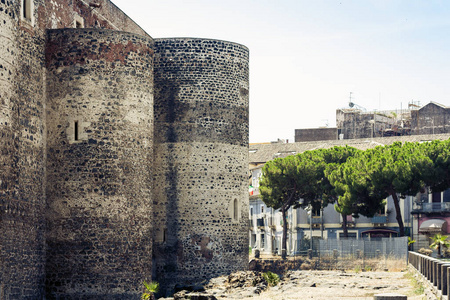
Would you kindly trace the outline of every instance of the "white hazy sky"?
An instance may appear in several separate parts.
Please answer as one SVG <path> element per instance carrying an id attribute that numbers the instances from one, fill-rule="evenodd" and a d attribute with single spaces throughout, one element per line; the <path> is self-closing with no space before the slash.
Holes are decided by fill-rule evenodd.
<path id="1" fill-rule="evenodd" d="M 450 1 L 446 0 L 288 0 L 133 0 L 111 0 L 154 38 L 171 37 L 194 37 L 219 39 L 240 43 L 250 48 L 250 142 L 267 142 L 282 138 L 293 142 L 295 129 L 325 126 L 335 126 L 335 113 L 337 108 L 348 107 L 350 91 L 355 103 L 369 110 L 397 109 L 406 108 L 410 101 L 420 101 L 421 106 L 433 101 L 450 106 Z"/>

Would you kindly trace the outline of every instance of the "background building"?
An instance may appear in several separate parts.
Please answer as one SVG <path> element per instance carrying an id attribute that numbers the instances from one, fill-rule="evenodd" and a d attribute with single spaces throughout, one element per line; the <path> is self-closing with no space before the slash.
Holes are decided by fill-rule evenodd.
<path id="1" fill-rule="evenodd" d="M 406 109 L 402 109 L 383 111 L 367 111 L 361 107 L 353 105 L 348 108 L 341 108 L 336 110 L 336 128 L 319 128 L 295 129 L 295 142 L 302 142 L 341 139 L 352 139 L 416 135 L 450 133 L 450 108 L 434 102 L 430 103 L 422 107 L 411 102 Z"/>
<path id="2" fill-rule="evenodd" d="M 436 135 L 423 135 L 401 136 L 367 139 L 342 140 L 288 143 L 251 144 L 249 148 L 249 156 L 251 177 L 249 221 L 249 231 L 250 247 L 260 249 L 263 254 L 281 254 L 282 222 L 281 212 L 267 207 L 259 197 L 258 188 L 264 162 L 280 157 L 297 154 L 309 150 L 347 145 L 363 150 L 382 145 L 389 145 L 396 141 L 407 142 L 422 142 L 434 140 L 445 140 L 450 138 L 450 134 L 440 134 Z M 450 200 L 449 190 L 441 193 L 430 194 L 426 192 L 413 197 L 409 196 L 404 199 L 400 199 L 400 204 L 406 235 L 409 235 L 418 242 L 413 248 L 428 247 L 430 235 L 438 232 L 449 233 L 450 215 L 450 206 L 447 205 Z M 300 253 L 308 249 L 310 238 L 317 239 L 343 239 L 342 216 L 336 212 L 333 205 L 329 205 L 322 210 L 312 211 L 305 209 L 289 209 L 287 220 L 288 226 L 288 254 Z M 372 218 L 347 216 L 349 238 L 358 239 L 388 237 L 397 237 L 399 231 L 393 201 L 388 196 L 385 208 Z M 436 231 L 435 225 L 440 226 Z"/>

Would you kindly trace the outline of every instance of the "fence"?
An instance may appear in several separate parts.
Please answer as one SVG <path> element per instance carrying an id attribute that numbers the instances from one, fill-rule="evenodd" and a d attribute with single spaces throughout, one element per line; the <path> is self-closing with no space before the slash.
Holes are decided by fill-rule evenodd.
<path id="1" fill-rule="evenodd" d="M 407 266 L 408 248 L 408 241 L 407 237 L 399 237 L 397 238 L 386 238 L 366 240 L 364 239 L 335 239 L 313 240 L 312 247 L 312 251 L 299 251 L 296 253 L 303 256 L 308 255 L 315 259 L 318 264 L 320 264 L 320 268 L 339 269 L 391 269 L 402 270 Z"/>
<path id="2" fill-rule="evenodd" d="M 319 257 L 332 255 L 335 256 L 337 250 L 337 255 L 341 256 L 350 256 L 356 258 L 378 258 L 382 256 L 385 257 L 402 258 L 406 259 L 408 251 L 407 245 L 408 241 L 407 237 L 402 237 L 398 238 L 385 238 L 374 240 L 339 239 L 341 240 L 333 239 L 319 240 L 318 249 L 312 249 L 317 251 Z"/>

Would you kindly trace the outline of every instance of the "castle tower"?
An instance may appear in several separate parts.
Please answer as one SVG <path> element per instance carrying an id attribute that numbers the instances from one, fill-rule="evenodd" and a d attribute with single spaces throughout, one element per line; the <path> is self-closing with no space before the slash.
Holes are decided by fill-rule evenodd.
<path id="1" fill-rule="evenodd" d="M 155 39 L 155 106 L 154 203 L 155 237 L 154 246 L 154 278 L 161 283 L 166 292 L 172 291 L 176 285 L 189 285 L 206 279 L 248 268 L 248 188 L 246 179 L 248 167 L 248 57 L 248 48 L 238 44 L 216 40 L 185 38 L 168 39 Z"/>
<path id="2" fill-rule="evenodd" d="M 43 74 L 44 56 L 44 46 L 43 31 L 35 27 L 35 17 L 37 13 L 37 4 L 30 0 L 24 1 L 0 1 L 0 233 L 0 299 L 41 299 L 43 294 L 45 253 L 44 244 L 44 221 L 43 214 L 45 206 L 45 159 L 44 155 L 45 143 L 44 78 Z M 24 3 L 28 4 L 24 9 Z"/>
<path id="3" fill-rule="evenodd" d="M 152 224 L 151 181 L 153 142 L 153 39 L 135 34 L 102 29 L 49 29 L 46 52 L 48 92 L 47 113 L 48 140 L 47 145 L 47 220 L 48 224 L 47 239 L 46 290 L 49 298 L 92 299 L 138 299 L 141 292 L 143 280 L 151 280 Z"/>

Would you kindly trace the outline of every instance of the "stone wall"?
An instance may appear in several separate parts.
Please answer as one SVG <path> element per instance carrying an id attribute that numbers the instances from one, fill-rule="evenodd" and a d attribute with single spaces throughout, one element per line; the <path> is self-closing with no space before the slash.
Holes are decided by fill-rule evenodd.
<path id="1" fill-rule="evenodd" d="M 52 29 L 63 28 L 76 28 L 76 21 L 84 28 L 103 28 L 124 31 L 149 36 L 146 32 L 118 8 L 115 4 L 108 0 L 99 0 L 91 1 L 75 0 L 71 1 L 61 0 L 40 0 L 45 2 L 45 10 L 41 9 L 41 13 L 45 18 L 39 18 L 39 26 L 42 28 Z"/>
<path id="2" fill-rule="evenodd" d="M 45 77 L 45 29 L 50 28 L 75 27 L 75 18 L 88 27 L 102 27 L 126 30 L 146 35 L 140 27 L 108 0 L 100 0 L 95 7 L 84 1 L 78 0 L 70 1 L 26 0 L 29 9 L 24 10 L 22 5 L 26 1 L 1 0 L 0 5 L 0 186 L 0 228 L 2 235 L 0 242 L 0 299 L 41 299 L 44 293 L 45 239 L 45 222 L 44 217 L 46 196 L 45 191 L 46 174 L 45 169 L 46 133 L 45 122 L 46 118 Z"/>
<path id="3" fill-rule="evenodd" d="M 446 133 L 450 132 L 450 109 L 438 104 L 434 103 L 429 103 L 423 107 L 418 110 L 411 111 L 411 123 L 413 131 L 413 134 L 439 134 Z"/>
<path id="4" fill-rule="evenodd" d="M 43 70 L 43 54 L 44 46 L 43 31 L 35 28 L 32 24 L 22 18 L 20 11 L 20 1 L 0 1 L 0 150 L 0 228 L 2 235 L 0 242 L 0 299 L 30 299 L 39 298 L 43 293 L 45 251 L 44 246 L 44 221 L 43 216 L 45 201 L 44 185 L 45 179 L 44 149 L 45 141 L 44 123 L 45 117 L 44 105 Z M 41 3 L 36 0 L 35 7 L 40 7 Z M 34 19 L 37 10 L 31 12 Z"/>
<path id="5" fill-rule="evenodd" d="M 127 33 L 101 29 L 67 29 L 49 31 L 47 45 L 47 89 L 48 93 L 47 110 L 47 173 L 47 221 L 50 225 L 47 231 L 46 289 L 48 298 L 117 299 L 127 299 L 139 296 L 143 280 L 151 280 L 152 231 L 151 226 L 151 187 L 153 115 L 153 40 L 144 37 Z"/>
<path id="6" fill-rule="evenodd" d="M 338 128 L 334 127 L 332 128 L 321 128 L 299 129 L 295 129 L 295 142 L 320 141 L 323 140 L 338 140 L 337 129 Z"/>
<path id="7" fill-rule="evenodd" d="M 247 268 L 248 260 L 248 194 L 246 185 L 248 146 L 248 50 L 241 45 L 217 40 L 181 39 L 156 39 L 155 76 L 155 149 L 154 206 L 155 234 L 154 253 L 156 262 L 154 276 L 168 292 L 176 285 L 185 285 Z"/>
<path id="8" fill-rule="evenodd" d="M 140 295 L 143 280 L 150 280 L 152 275 L 169 290 L 176 284 L 185 284 L 247 268 L 248 256 L 247 216 L 248 196 L 246 183 L 248 147 L 248 49 L 235 43 L 202 39 L 162 39 L 157 42 L 157 57 L 153 39 L 110 1 L 23 0 L 19 1 L 1 0 L 0 5 L 0 196 L 0 299 L 78 298 L 83 299 L 135 299 Z M 154 92 L 153 75 L 157 79 Z M 156 265 L 152 267 L 152 251 Z M 158 65 L 154 71 L 154 58 Z"/>
<path id="9" fill-rule="evenodd" d="M 342 134 L 344 139 L 368 138 L 377 136 L 377 129 L 372 127 L 374 125 L 369 122 L 373 122 L 374 116 L 373 114 L 368 114 L 362 113 L 358 110 L 339 110 L 339 108 L 336 112 L 336 125 L 338 129 L 338 136 Z"/>

